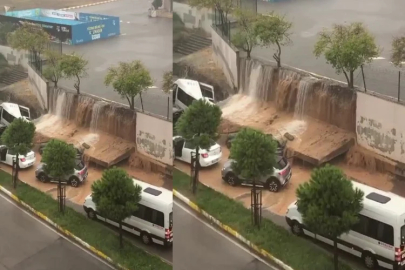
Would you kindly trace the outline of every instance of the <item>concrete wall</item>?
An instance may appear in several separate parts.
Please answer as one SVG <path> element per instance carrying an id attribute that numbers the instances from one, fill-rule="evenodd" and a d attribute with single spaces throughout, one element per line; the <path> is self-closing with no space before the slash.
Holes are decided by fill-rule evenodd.
<path id="1" fill-rule="evenodd" d="M 239 87 L 238 82 L 238 77 L 239 55 L 239 51 L 231 45 L 226 42 L 222 37 L 215 29 L 211 27 L 212 46 L 215 58 L 218 65 L 222 68 L 225 75 L 230 86 L 237 89 Z"/>
<path id="2" fill-rule="evenodd" d="M 5 56 L 8 61 L 9 64 L 12 65 L 21 65 L 26 69 L 28 69 L 28 62 L 29 56 L 27 52 L 23 51 L 18 51 L 6 46 L 1 46 L 0 44 L 0 53 L 1 53 Z"/>
<path id="3" fill-rule="evenodd" d="M 41 106 L 42 109 L 47 110 L 48 108 L 48 85 L 46 81 L 38 74 L 36 72 L 30 65 L 27 65 L 28 71 L 28 77 L 30 84 L 31 90 L 36 94 L 38 101 Z"/>
<path id="4" fill-rule="evenodd" d="M 173 135 L 172 122 L 164 120 L 138 112 L 136 122 L 136 137 L 137 151 L 146 156 L 152 158 L 161 162 L 168 165 L 173 165 L 173 150 L 172 139 Z"/>
<path id="5" fill-rule="evenodd" d="M 405 106 L 376 97 L 362 92 L 357 92 L 356 132 L 358 144 L 376 153 L 387 157 L 393 160 L 405 163 L 405 122 L 403 118 L 405 114 Z"/>
<path id="6" fill-rule="evenodd" d="M 205 8 L 198 10 L 197 8 L 193 8 L 188 5 L 183 3 L 173 2 L 173 12 L 177 13 L 185 24 L 186 28 L 200 28 L 204 30 L 210 34 L 211 32 L 211 27 L 214 17 L 214 13 L 210 10 Z"/>

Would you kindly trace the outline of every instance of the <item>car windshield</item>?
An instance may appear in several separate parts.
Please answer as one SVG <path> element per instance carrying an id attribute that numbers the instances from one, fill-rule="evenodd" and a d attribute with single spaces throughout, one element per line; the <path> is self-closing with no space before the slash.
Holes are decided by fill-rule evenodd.
<path id="1" fill-rule="evenodd" d="M 85 167 L 84 163 L 80 160 L 76 160 L 76 165 L 75 169 L 80 171 L 81 170 Z"/>
<path id="2" fill-rule="evenodd" d="M 287 165 L 288 164 L 287 160 L 283 157 L 277 157 L 276 162 L 275 168 L 279 170 L 284 169 Z"/>
<path id="3" fill-rule="evenodd" d="M 405 226 L 404 224 L 401 228 L 401 244 L 405 244 Z"/>

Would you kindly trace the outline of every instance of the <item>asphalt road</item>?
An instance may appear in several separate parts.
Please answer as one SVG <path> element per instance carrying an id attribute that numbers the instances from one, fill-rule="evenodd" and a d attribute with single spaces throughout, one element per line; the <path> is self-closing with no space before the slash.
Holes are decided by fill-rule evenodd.
<path id="1" fill-rule="evenodd" d="M 131 243 L 140 248 L 151 254 L 158 256 L 169 263 L 173 263 L 173 250 L 172 248 L 168 248 L 158 245 L 151 245 L 147 246 L 142 243 L 139 237 L 134 236 L 134 235 L 124 232 L 124 235 Z M 82 206 L 74 203 L 70 201 L 67 201 L 66 204 L 78 212 L 84 215 L 86 215 L 85 211 L 84 211 Z M 110 228 L 110 229 L 118 234 L 118 229 L 106 223 L 102 223 L 107 227 Z"/>
<path id="2" fill-rule="evenodd" d="M 404 34 L 405 26 L 405 18 L 403 14 L 405 2 L 398 0 L 383 1 L 379 0 L 359 0 L 354 2 L 349 0 L 307 0 L 303 1 L 291 0 L 287 0 L 274 3 L 258 1 L 258 13 L 264 13 L 273 10 L 285 15 L 293 23 L 292 36 L 293 45 L 282 47 L 282 63 L 346 82 L 344 75 L 337 75 L 323 57 L 316 59 L 312 52 L 317 38 L 317 33 L 324 28 L 329 28 L 335 23 L 363 22 L 375 37 L 377 43 L 382 49 L 381 55 L 369 65 L 365 67 L 366 87 L 370 90 L 394 97 L 398 96 L 398 70 L 389 62 L 391 47 L 392 37 Z M 252 55 L 258 58 L 273 60 L 272 56 L 275 51 L 271 48 L 255 48 Z M 355 84 L 363 87 L 363 82 L 359 69 L 355 73 Z M 401 99 L 405 100 L 405 76 L 401 75 Z"/>
<path id="3" fill-rule="evenodd" d="M 87 7 L 73 10 L 76 12 L 83 12 L 116 16 L 120 17 L 121 23 L 121 36 L 116 37 L 109 39 L 96 41 L 91 43 L 73 46 L 63 45 L 63 52 L 68 53 L 75 52 L 81 55 L 89 61 L 88 68 L 89 77 L 82 79 L 81 86 L 82 91 L 121 103 L 128 104 L 126 99 L 121 97 L 114 91 L 112 87 L 106 87 L 103 82 L 106 74 L 109 67 L 117 65 L 120 62 L 128 62 L 136 60 L 141 60 L 149 70 L 154 81 L 155 88 L 149 89 L 142 95 L 143 99 L 144 110 L 154 114 L 161 115 L 167 117 L 168 96 L 161 91 L 163 73 L 172 70 L 172 20 L 165 18 L 149 18 L 147 13 L 152 1 L 142 0 L 120 0 L 120 1 Z M 62 80 L 60 85 L 73 89 L 74 81 L 70 81 Z M 139 96 L 136 101 L 136 107 L 141 109 L 141 104 Z M 171 116 L 171 106 L 169 110 Z"/>
<path id="4" fill-rule="evenodd" d="M 107 270 L 114 269 L 75 244 L 66 239 L 32 216 L 4 197 L 0 193 L 0 213 L 1 217 L 0 224 L 0 270 L 69 270 L 73 269 L 78 270 Z"/>
<path id="5" fill-rule="evenodd" d="M 209 269 L 216 270 L 278 270 L 275 266 L 269 265 L 250 253 L 244 248 L 223 234 L 214 229 L 212 226 L 199 218 L 193 213 L 189 211 L 187 207 L 175 200 L 174 213 L 175 226 L 174 255 L 174 264 L 176 270 L 205 270 Z"/>

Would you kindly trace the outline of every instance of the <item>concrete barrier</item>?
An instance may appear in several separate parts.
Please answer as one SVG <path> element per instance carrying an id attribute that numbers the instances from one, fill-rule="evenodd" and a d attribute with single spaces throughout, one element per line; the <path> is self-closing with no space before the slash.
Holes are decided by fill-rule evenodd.
<path id="1" fill-rule="evenodd" d="M 38 101 L 41 106 L 42 110 L 48 110 L 48 82 L 41 76 L 29 65 L 27 65 L 29 82 L 30 82 L 30 87 L 37 97 Z"/>
<path id="2" fill-rule="evenodd" d="M 196 8 L 191 7 L 187 4 L 175 2 L 173 2 L 173 12 L 177 13 L 185 24 L 185 27 L 192 29 L 196 28 L 200 28 L 209 34 L 211 34 L 211 26 L 213 22 L 214 15 L 213 11 L 209 9 L 203 8 L 199 10 Z"/>
<path id="3" fill-rule="evenodd" d="M 20 65 L 24 67 L 26 69 L 28 69 L 28 64 L 29 54 L 25 51 L 20 51 L 13 49 L 10 47 L 0 45 L 0 53 L 4 55 L 8 61 L 9 64 L 12 65 Z"/>

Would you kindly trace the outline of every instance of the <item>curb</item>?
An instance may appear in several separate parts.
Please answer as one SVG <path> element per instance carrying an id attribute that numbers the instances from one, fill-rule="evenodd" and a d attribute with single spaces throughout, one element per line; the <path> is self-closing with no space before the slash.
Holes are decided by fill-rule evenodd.
<path id="1" fill-rule="evenodd" d="M 201 214 L 210 221 L 214 223 L 223 230 L 231 235 L 259 254 L 266 258 L 270 260 L 285 270 L 295 270 L 284 263 L 265 250 L 260 248 L 246 239 L 240 234 L 236 231 L 227 225 L 222 223 L 203 210 L 196 204 L 186 197 L 177 191 L 178 190 L 173 189 L 173 195 L 180 200 L 185 203 L 197 212 Z"/>
<path id="2" fill-rule="evenodd" d="M 93 6 L 97 5 L 104 4 L 112 2 L 115 2 L 119 0 L 110 0 L 106 1 L 99 2 L 83 5 L 71 7 L 59 9 L 63 11 L 68 10 L 76 9 L 81 8 Z"/>
<path id="3" fill-rule="evenodd" d="M 66 230 L 57 224 L 40 212 L 37 211 L 33 208 L 21 200 L 11 192 L 0 185 L 0 190 L 5 194 L 14 200 L 18 204 L 22 206 L 30 212 L 41 219 L 61 233 L 67 237 L 74 240 L 75 242 L 79 244 L 86 249 L 90 251 L 95 255 L 100 258 L 106 261 L 112 265 L 122 270 L 130 270 L 124 267 L 117 263 L 116 263 L 109 257 L 89 244 L 85 242 L 70 232 L 70 231 Z"/>

